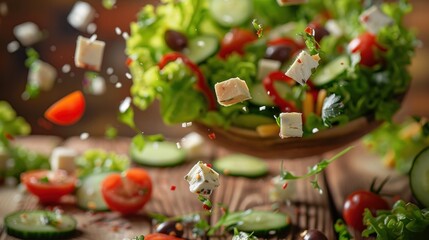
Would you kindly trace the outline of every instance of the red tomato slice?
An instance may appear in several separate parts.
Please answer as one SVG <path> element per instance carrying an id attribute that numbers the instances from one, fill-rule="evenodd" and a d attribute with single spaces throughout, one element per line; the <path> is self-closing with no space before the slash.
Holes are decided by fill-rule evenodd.
<path id="1" fill-rule="evenodd" d="M 61 197 L 68 194 L 72 193 L 74 191 L 77 179 L 73 176 L 68 175 L 66 171 L 60 170 L 55 171 L 43 170 L 33 170 L 21 174 L 21 182 L 26 186 L 27 190 L 38 197 L 41 202 L 46 203 L 55 203 L 59 202 Z"/>
<path id="2" fill-rule="evenodd" d="M 349 51 L 353 53 L 359 53 L 361 57 L 360 64 L 368 67 L 372 67 L 382 62 L 382 58 L 381 53 L 387 50 L 378 43 L 375 35 L 368 32 L 366 32 L 351 41 L 348 46 Z"/>
<path id="3" fill-rule="evenodd" d="M 71 125 L 77 122 L 83 115 L 85 108 L 85 100 L 83 95 L 81 91 L 75 91 L 57 101 L 50 107 L 46 111 L 44 115 L 46 119 L 56 124 L 61 125 Z"/>
<path id="4" fill-rule="evenodd" d="M 153 233 L 151 234 L 145 235 L 144 239 L 147 240 L 182 240 L 182 238 L 178 238 L 173 236 L 159 233 Z"/>
<path id="5" fill-rule="evenodd" d="M 105 201 L 109 208 L 114 211 L 117 211 L 124 214 L 130 214 L 135 213 L 142 209 L 146 203 L 150 200 L 152 192 L 152 183 L 149 175 L 144 169 L 138 168 L 131 168 L 122 174 L 118 173 L 109 175 L 102 183 L 102 194 Z"/>
<path id="6" fill-rule="evenodd" d="M 236 53 L 242 55 L 244 54 L 244 49 L 245 45 L 256 40 L 257 36 L 252 32 L 244 29 L 234 28 L 236 29 L 233 29 L 225 35 L 222 41 L 220 50 L 219 55 L 222 59 L 224 59 L 228 56 L 233 53 Z"/>

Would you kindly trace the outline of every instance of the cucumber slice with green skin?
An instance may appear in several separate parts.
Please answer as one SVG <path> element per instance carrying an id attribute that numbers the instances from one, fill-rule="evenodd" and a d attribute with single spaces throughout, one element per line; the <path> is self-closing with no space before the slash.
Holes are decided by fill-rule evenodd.
<path id="1" fill-rule="evenodd" d="M 268 117 L 263 115 L 251 114 L 243 114 L 236 116 L 232 121 L 232 125 L 243 128 L 252 129 L 256 129 L 257 126 L 267 124 L 271 124 L 276 122 L 274 118 L 275 117 Z"/>
<path id="2" fill-rule="evenodd" d="M 275 106 L 271 98 L 268 94 L 266 89 L 265 88 L 262 83 L 260 84 L 254 84 L 250 91 L 252 97 L 249 101 L 256 105 L 263 106 Z M 278 82 L 274 82 L 274 86 L 278 92 L 281 96 L 286 96 L 291 90 L 290 86 L 285 83 Z"/>
<path id="3" fill-rule="evenodd" d="M 246 0 L 210 0 L 209 11 L 212 17 L 216 22 L 225 27 L 229 27 L 238 26 L 249 20 L 249 19 L 253 12 L 253 5 L 252 1 Z"/>
<path id="4" fill-rule="evenodd" d="M 334 79 L 339 75 L 345 71 L 350 65 L 349 59 L 347 56 L 343 55 L 338 57 L 332 61 L 327 64 L 327 65 L 320 69 L 321 70 L 317 73 L 312 81 L 316 86 L 321 86 L 328 83 Z"/>
<path id="5" fill-rule="evenodd" d="M 425 207 L 429 207 L 429 146 L 420 152 L 414 159 L 412 167 L 410 171 L 410 184 L 412 192 L 417 201 Z"/>
<path id="6" fill-rule="evenodd" d="M 268 173 L 268 167 L 266 163 L 261 159 L 249 155 L 241 154 L 233 154 L 227 156 L 216 159 L 213 163 L 213 168 L 217 171 L 225 175 L 231 176 L 235 176 L 251 178 L 256 178 L 264 176 Z"/>
<path id="7" fill-rule="evenodd" d="M 185 161 L 186 153 L 183 149 L 178 149 L 175 143 L 169 142 L 150 142 L 145 144 L 145 148 L 141 151 L 133 145 L 131 147 L 131 158 L 137 163 L 145 166 L 154 167 L 171 167 L 176 166 L 181 164 Z"/>
<path id="8" fill-rule="evenodd" d="M 77 204 L 80 208 L 87 210 L 98 211 L 107 211 L 110 209 L 105 202 L 101 190 L 101 186 L 104 179 L 113 172 L 108 172 L 104 173 L 95 174 L 85 177 L 87 178 L 82 179 L 81 184 L 78 188 L 76 192 Z"/>
<path id="9" fill-rule="evenodd" d="M 5 230 L 10 235 L 22 239 L 62 239 L 70 237 L 75 233 L 77 222 L 71 215 L 63 214 L 57 214 L 53 212 L 40 210 L 28 210 L 26 211 L 21 211 L 13 213 L 5 217 L 4 222 Z"/>
<path id="10" fill-rule="evenodd" d="M 202 35 L 193 38 L 189 40 L 188 45 L 187 51 L 185 52 L 188 57 L 192 62 L 197 63 L 197 64 L 202 62 L 208 58 L 214 55 L 218 51 L 219 47 L 219 42 L 218 38 L 212 35 Z"/>
<path id="11" fill-rule="evenodd" d="M 230 213 L 227 218 L 225 224 L 228 230 L 232 230 L 235 228 L 239 231 L 244 232 L 251 233 L 255 236 L 260 237 L 268 237 L 276 235 L 282 235 L 286 233 L 290 227 L 291 223 L 291 218 L 287 215 L 282 213 L 267 211 L 246 211 L 244 212 L 240 212 Z"/>

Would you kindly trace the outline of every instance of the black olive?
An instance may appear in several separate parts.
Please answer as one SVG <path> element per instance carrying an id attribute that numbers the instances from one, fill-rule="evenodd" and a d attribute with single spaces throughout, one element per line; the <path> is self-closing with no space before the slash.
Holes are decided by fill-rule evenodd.
<path id="1" fill-rule="evenodd" d="M 184 226 L 181 222 L 175 221 L 167 221 L 158 225 L 157 229 L 156 227 L 156 232 L 174 236 L 179 237 L 179 238 L 183 236 L 184 230 Z"/>
<path id="2" fill-rule="evenodd" d="M 177 31 L 171 30 L 167 30 L 164 35 L 164 39 L 168 47 L 175 51 L 180 51 L 187 47 L 188 42 L 187 38 L 184 34 Z"/>
<path id="3" fill-rule="evenodd" d="M 322 38 L 330 34 L 328 30 L 323 26 L 318 23 L 311 22 L 308 26 L 309 27 L 313 29 L 315 34 L 314 36 L 316 41 L 319 42 L 320 42 Z"/>
<path id="4" fill-rule="evenodd" d="M 314 229 L 310 230 L 308 230 L 305 235 L 304 234 L 303 240 L 328 240 L 328 238 L 323 233 L 318 230 Z"/>
<path id="5" fill-rule="evenodd" d="M 283 63 L 290 59 L 290 58 L 292 54 L 292 48 L 284 45 L 274 45 L 268 47 L 265 52 L 265 58 L 279 61 Z"/>

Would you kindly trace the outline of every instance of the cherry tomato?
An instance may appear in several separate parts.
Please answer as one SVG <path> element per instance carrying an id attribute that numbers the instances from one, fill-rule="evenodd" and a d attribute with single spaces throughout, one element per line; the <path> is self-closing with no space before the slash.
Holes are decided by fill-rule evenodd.
<path id="1" fill-rule="evenodd" d="M 152 234 L 145 235 L 144 239 L 147 240 L 182 240 L 182 238 L 175 237 L 173 236 L 160 233 L 150 233 Z"/>
<path id="2" fill-rule="evenodd" d="M 109 175 L 102 183 L 102 194 L 105 201 L 109 208 L 114 211 L 117 211 L 123 214 L 130 214 L 135 213 L 142 209 L 146 203 L 150 200 L 152 192 L 152 183 L 149 175 L 143 168 L 130 168 L 122 174 L 118 173 Z"/>
<path id="3" fill-rule="evenodd" d="M 85 110 L 85 100 L 83 95 L 81 91 L 75 91 L 64 97 L 59 100 L 49 107 L 44 114 L 45 118 L 54 123 L 60 125 L 71 125 L 77 122 L 82 117 Z"/>
<path id="4" fill-rule="evenodd" d="M 360 59 L 360 64 L 368 67 L 372 67 L 382 62 L 382 58 L 381 53 L 387 50 L 379 44 L 376 39 L 376 35 L 366 32 L 351 41 L 348 46 L 349 51 L 353 53 L 360 53 L 361 61 Z"/>
<path id="5" fill-rule="evenodd" d="M 221 48 L 219 54 L 219 56 L 223 59 L 224 59 L 228 56 L 233 53 L 236 53 L 242 55 L 244 54 L 244 49 L 245 45 L 256 40 L 257 36 L 252 32 L 248 30 L 236 28 L 234 28 L 229 32 L 225 35 L 221 43 Z"/>
<path id="6" fill-rule="evenodd" d="M 37 196 L 42 203 L 55 203 L 59 202 L 61 197 L 71 193 L 74 191 L 77 180 L 76 177 L 69 175 L 66 171 L 60 170 L 55 171 L 43 170 L 33 170 L 21 174 L 21 181 L 26 187 L 28 191 Z"/>
<path id="7" fill-rule="evenodd" d="M 386 200 L 374 193 L 368 191 L 360 190 L 355 192 L 354 192 L 348 196 L 344 204 L 343 217 L 347 225 L 360 232 L 364 230 L 365 228 L 363 221 L 363 217 L 364 209 L 368 208 L 372 212 L 373 216 L 377 212 L 375 211 L 385 209 L 390 209 L 389 205 Z"/>

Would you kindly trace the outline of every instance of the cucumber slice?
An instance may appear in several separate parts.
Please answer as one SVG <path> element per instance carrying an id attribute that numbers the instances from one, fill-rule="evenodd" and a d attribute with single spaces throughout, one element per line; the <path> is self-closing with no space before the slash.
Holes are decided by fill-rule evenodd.
<path id="1" fill-rule="evenodd" d="M 253 10 L 253 5 L 252 1 L 246 0 L 210 0 L 209 11 L 212 17 L 216 22 L 225 27 L 229 27 L 238 26 L 242 24 L 248 20 L 252 14 Z"/>
<path id="2" fill-rule="evenodd" d="M 244 232 L 251 233 L 258 237 L 267 237 L 275 235 L 282 235 L 289 229 L 291 221 L 289 216 L 285 214 L 276 212 L 266 211 L 246 211 L 244 212 L 237 212 L 229 214 L 227 217 L 225 224 L 228 230 L 231 230 L 235 228 L 239 231 Z"/>
<path id="3" fill-rule="evenodd" d="M 260 84 L 254 84 L 250 91 L 252 97 L 249 101 L 256 105 L 263 106 L 273 106 L 275 105 L 271 99 L 262 83 Z M 275 88 L 281 96 L 286 96 L 291 90 L 290 86 L 288 84 L 280 82 L 275 82 L 274 85 Z"/>
<path id="4" fill-rule="evenodd" d="M 420 204 L 421 203 L 424 207 L 429 207 L 429 146 L 420 152 L 414 159 L 412 167 L 410 171 L 410 184 L 412 192 L 414 196 Z"/>
<path id="5" fill-rule="evenodd" d="M 216 159 L 213 163 L 213 168 L 219 172 L 225 175 L 234 176 L 238 176 L 250 178 L 255 178 L 265 176 L 268 172 L 268 167 L 266 163 L 262 160 L 258 158 L 249 155 L 241 154 L 234 154 Z"/>
<path id="6" fill-rule="evenodd" d="M 251 129 L 255 129 L 260 125 L 270 124 L 275 123 L 275 121 L 274 117 L 268 117 L 263 115 L 253 114 L 243 114 L 236 116 L 232 121 L 232 125 L 243 128 Z"/>
<path id="7" fill-rule="evenodd" d="M 103 180 L 113 172 L 107 172 L 105 173 L 101 173 L 90 175 L 82 180 L 81 184 L 78 188 L 76 192 L 77 204 L 80 208 L 87 210 L 98 211 L 108 211 L 109 209 L 103 198 L 101 190 L 101 185 Z"/>
<path id="8" fill-rule="evenodd" d="M 171 167 L 176 166 L 182 164 L 185 160 L 186 152 L 182 149 L 177 148 L 176 144 L 169 142 L 150 142 L 145 145 L 143 150 L 141 151 L 133 145 L 131 147 L 131 157 L 136 163 L 147 166 L 154 167 Z"/>
<path id="9" fill-rule="evenodd" d="M 190 60 L 197 64 L 202 62 L 208 58 L 212 56 L 218 51 L 219 45 L 219 41 L 217 37 L 210 35 L 202 35 L 196 37 L 189 40 L 188 44 L 188 48 L 186 54 Z"/>
<path id="10" fill-rule="evenodd" d="M 22 239 L 63 239 L 72 236 L 76 229 L 77 222 L 71 215 L 63 214 L 57 214 L 53 212 L 40 210 L 27 210 L 13 213 L 7 216 L 4 220 L 6 232 L 10 235 Z"/>
<path id="11" fill-rule="evenodd" d="M 345 71 L 350 65 L 349 59 L 346 55 L 342 55 L 330 62 L 325 66 L 317 73 L 312 81 L 316 86 L 320 86 L 328 83 L 334 79 L 339 75 Z"/>

